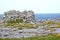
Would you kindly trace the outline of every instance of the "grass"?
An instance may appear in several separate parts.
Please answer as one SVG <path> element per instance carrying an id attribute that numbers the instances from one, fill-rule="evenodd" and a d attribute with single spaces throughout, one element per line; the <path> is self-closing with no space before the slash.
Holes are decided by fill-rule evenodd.
<path id="1" fill-rule="evenodd" d="M 60 36 L 55 36 L 50 34 L 46 36 L 38 36 L 27 38 L 0 38 L 0 40 L 60 40 Z"/>
<path id="2" fill-rule="evenodd" d="M 18 27 L 18 29 L 29 28 L 27 29 L 33 28 L 37 28 L 38 26 L 34 24 L 29 24 L 24 22 L 22 23 L 8 23 L 3 26 L 8 27 L 14 27 L 12 28 Z"/>

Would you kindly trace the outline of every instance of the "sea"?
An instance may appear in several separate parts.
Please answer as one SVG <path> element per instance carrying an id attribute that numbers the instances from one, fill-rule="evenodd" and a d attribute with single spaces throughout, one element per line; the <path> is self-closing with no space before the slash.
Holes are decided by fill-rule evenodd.
<path id="1" fill-rule="evenodd" d="M 48 20 L 46 19 L 51 19 L 60 18 L 60 13 L 51 14 L 53 13 L 43 14 L 38 13 L 36 14 L 35 15 L 35 20 L 45 19 Z M 3 14 L 0 14 L 0 20 L 3 18 Z"/>
<path id="2" fill-rule="evenodd" d="M 45 14 L 35 14 L 35 20 L 45 19 L 46 20 L 51 19 L 51 20 L 56 18 L 60 18 L 60 13 L 49 13 Z"/>

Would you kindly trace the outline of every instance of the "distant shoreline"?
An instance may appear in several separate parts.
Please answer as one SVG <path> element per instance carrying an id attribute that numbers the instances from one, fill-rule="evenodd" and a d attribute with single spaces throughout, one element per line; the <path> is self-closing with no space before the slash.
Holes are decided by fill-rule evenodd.
<path id="1" fill-rule="evenodd" d="M 56 13 L 54 14 L 55 13 L 51 14 L 53 13 L 49 14 L 45 13 L 47 14 L 41 14 L 37 13 L 39 14 L 35 14 L 35 20 L 44 19 L 49 19 L 60 18 L 60 14 L 58 13 Z M 2 19 L 3 15 L 4 14 L 0 14 L 0 21 Z"/>

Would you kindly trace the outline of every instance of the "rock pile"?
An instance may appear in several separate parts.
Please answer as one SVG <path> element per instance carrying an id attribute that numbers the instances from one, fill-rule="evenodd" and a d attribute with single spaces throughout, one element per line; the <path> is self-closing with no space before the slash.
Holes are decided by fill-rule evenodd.
<path id="1" fill-rule="evenodd" d="M 22 12 L 14 10 L 11 10 L 7 12 L 4 12 L 3 18 L 4 22 L 6 22 L 10 20 L 18 18 L 22 18 L 24 22 L 30 23 L 35 22 L 35 16 L 33 11 L 26 11 L 26 10 Z"/>

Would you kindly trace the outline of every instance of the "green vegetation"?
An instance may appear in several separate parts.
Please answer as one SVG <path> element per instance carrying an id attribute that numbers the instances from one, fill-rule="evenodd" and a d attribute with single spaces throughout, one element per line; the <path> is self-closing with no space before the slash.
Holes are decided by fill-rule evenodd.
<path id="1" fill-rule="evenodd" d="M 13 19 L 15 20 L 11 20 L 7 22 L 4 26 L 7 27 L 14 27 L 12 28 L 17 27 L 19 28 L 17 29 L 29 28 L 29 29 L 32 28 L 37 28 L 39 26 L 43 26 L 47 25 L 47 29 L 51 27 L 48 26 L 51 26 L 53 23 L 54 26 L 52 27 L 59 27 L 60 29 L 60 24 L 59 26 L 60 22 L 56 22 L 56 23 L 51 20 L 49 20 L 41 24 L 35 23 L 37 24 L 31 24 L 23 22 L 23 19 Z"/>
<path id="2" fill-rule="evenodd" d="M 23 23 L 8 23 L 4 25 L 6 26 L 4 27 L 14 27 L 12 28 L 17 27 L 19 28 L 17 29 L 29 28 L 29 29 L 32 28 L 37 28 L 37 26 L 33 24 Z"/>
<path id="3" fill-rule="evenodd" d="M 22 23 L 18 25 L 18 29 L 26 28 L 30 28 L 28 29 L 33 28 L 37 28 L 37 26 L 33 24 L 23 23 Z"/>
<path id="4" fill-rule="evenodd" d="M 19 28 L 17 29 L 29 28 L 36 28 L 38 26 L 35 24 L 31 24 L 23 22 L 23 20 L 21 19 L 14 19 L 16 20 L 11 20 L 7 22 L 4 26 L 7 27 L 14 27 L 12 28 L 17 27 Z"/>
<path id="5" fill-rule="evenodd" d="M 45 22 L 45 25 L 49 25 L 53 24 L 53 21 L 49 20 Z"/>
<path id="6" fill-rule="evenodd" d="M 29 28 L 36 28 L 36 25 L 30 24 L 25 23 L 27 24 L 24 23 L 21 23 L 17 24 L 19 23 L 15 23 L 11 24 L 9 23 L 4 25 L 6 26 L 4 27 L 14 27 L 12 28 L 17 27 L 19 28 L 17 29 Z"/>
<path id="7" fill-rule="evenodd" d="M 20 23 L 23 23 L 23 19 L 13 19 L 15 20 L 11 20 L 7 22 L 4 26 L 6 27 L 11 26 L 15 27 L 16 26 Z"/>
<path id="8" fill-rule="evenodd" d="M 0 40 L 60 40 L 60 36 L 56 36 L 52 34 L 50 34 L 46 36 L 38 36 L 26 38 L 0 38 Z"/>
<path id="9" fill-rule="evenodd" d="M 22 23 L 23 21 L 23 19 L 16 19 L 8 21 L 8 23 Z"/>

